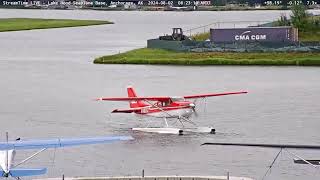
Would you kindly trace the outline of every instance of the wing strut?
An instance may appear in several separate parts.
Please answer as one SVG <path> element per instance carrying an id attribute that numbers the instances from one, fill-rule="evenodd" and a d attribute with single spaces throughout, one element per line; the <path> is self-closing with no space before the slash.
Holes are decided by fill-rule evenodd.
<path id="1" fill-rule="evenodd" d="M 150 104 L 150 105 L 155 107 L 161 111 L 165 113 L 171 117 L 174 117 L 172 115 L 165 111 L 161 108 L 155 104 L 152 104 L 150 101 L 146 100 L 145 99 L 146 102 Z M 183 122 L 182 124 L 181 120 L 179 120 L 183 127 L 184 127 Z M 165 119 L 167 126 L 168 126 L 167 122 Z"/>
<path id="2" fill-rule="evenodd" d="M 263 180 L 264 180 L 267 175 L 269 172 L 269 170 L 270 172 L 272 168 L 276 160 L 277 160 L 283 149 L 284 148 L 280 148 L 280 150 L 276 156 L 275 157 L 268 169 L 264 175 L 262 179 Z"/>
<path id="3" fill-rule="evenodd" d="M 315 168 L 317 168 L 317 166 L 313 164 L 301 157 L 291 152 L 286 149 L 285 148 L 286 152 L 287 152 L 291 155 L 297 158 L 310 165 L 314 167 Z"/>
<path id="4" fill-rule="evenodd" d="M 44 148 L 40 150 L 35 153 L 27 158 L 23 160 L 15 165 L 14 166 L 13 168 L 15 168 L 20 165 L 26 162 L 39 154 L 47 149 L 48 148 Z"/>
<path id="5" fill-rule="evenodd" d="M 153 104 L 149 101 L 147 100 L 143 100 L 145 101 L 151 105 L 151 106 L 155 107 L 161 111 L 165 113 L 171 117 L 173 117 L 171 114 L 165 111 L 161 108 L 155 104 Z M 184 125 L 181 120 L 180 118 L 181 118 L 185 121 L 196 126 L 196 124 L 188 119 L 182 116 L 179 118 L 177 118 L 183 127 L 184 127 Z"/>
<path id="6" fill-rule="evenodd" d="M 9 171 L 9 163 L 8 150 L 6 150 L 5 157 L 6 157 L 5 162 L 6 160 L 5 165 L 6 170 L 3 171 Z M 7 131 L 6 133 L 6 140 L 7 146 L 9 143 L 9 136 Z"/>

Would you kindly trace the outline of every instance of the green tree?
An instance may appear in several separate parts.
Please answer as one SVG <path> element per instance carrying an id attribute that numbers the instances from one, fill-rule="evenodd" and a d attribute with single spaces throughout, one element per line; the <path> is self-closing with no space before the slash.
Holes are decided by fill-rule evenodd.
<path id="1" fill-rule="evenodd" d="M 226 0 L 214 0 L 210 2 L 213 4 L 211 5 L 216 6 L 225 6 L 226 4 Z"/>
<path id="2" fill-rule="evenodd" d="M 288 7 L 287 8 L 289 0 L 282 0 L 282 4 L 280 5 L 282 5 L 282 9 L 287 9 Z"/>
<path id="3" fill-rule="evenodd" d="M 308 15 L 306 11 L 306 7 L 302 4 L 298 4 L 300 5 L 293 5 L 291 9 L 292 13 L 291 18 L 292 25 L 296 28 L 297 28 L 301 31 L 306 31 L 308 27 Z"/>

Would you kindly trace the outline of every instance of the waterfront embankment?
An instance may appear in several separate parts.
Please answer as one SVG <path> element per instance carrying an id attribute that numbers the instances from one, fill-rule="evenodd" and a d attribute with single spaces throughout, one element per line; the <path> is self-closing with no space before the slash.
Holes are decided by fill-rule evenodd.
<path id="1" fill-rule="evenodd" d="M 95 20 L 83 20 L 63 19 L 49 19 L 29 18 L 6 18 L 4 19 L 0 19 L 0 32 L 11 31 L 31 30 L 36 29 L 43 29 L 56 28 L 71 27 L 84 26 L 99 25 L 108 24 L 112 24 L 114 23 L 109 21 Z"/>

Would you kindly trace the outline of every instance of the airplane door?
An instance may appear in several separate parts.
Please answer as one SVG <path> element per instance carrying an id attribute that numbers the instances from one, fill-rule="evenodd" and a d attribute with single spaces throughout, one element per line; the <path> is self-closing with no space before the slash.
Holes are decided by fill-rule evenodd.
<path id="1" fill-rule="evenodd" d="M 148 113 L 148 109 L 146 108 L 142 108 L 141 111 L 141 113 L 145 114 Z"/>

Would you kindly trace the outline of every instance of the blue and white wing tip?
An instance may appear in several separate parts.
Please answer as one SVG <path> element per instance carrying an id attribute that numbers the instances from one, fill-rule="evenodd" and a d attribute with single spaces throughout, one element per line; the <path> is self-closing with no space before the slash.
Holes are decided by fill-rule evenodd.
<path id="1" fill-rule="evenodd" d="M 119 136 L 119 139 L 122 140 L 133 140 L 135 139 L 131 136 Z"/>
<path id="2" fill-rule="evenodd" d="M 105 136 L 101 137 L 95 137 L 92 139 L 100 139 L 104 140 L 117 141 L 124 141 L 131 140 L 135 139 L 131 136 Z"/>

